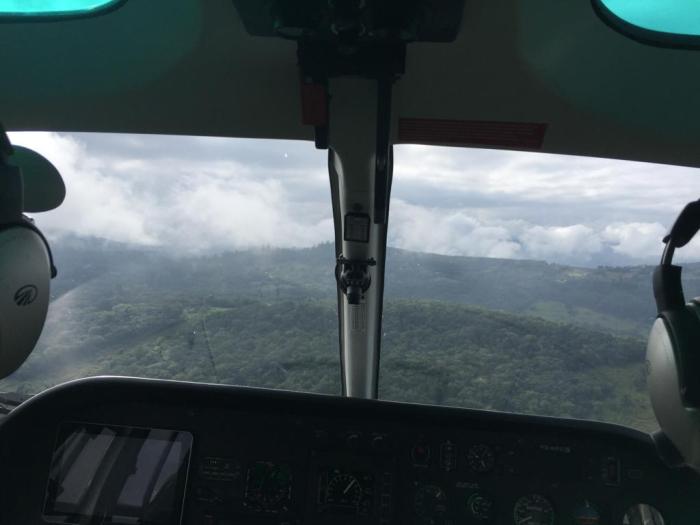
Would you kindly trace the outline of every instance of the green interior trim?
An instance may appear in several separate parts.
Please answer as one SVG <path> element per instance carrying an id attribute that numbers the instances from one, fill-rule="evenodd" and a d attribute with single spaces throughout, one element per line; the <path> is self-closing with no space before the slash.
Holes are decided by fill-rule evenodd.
<path id="1" fill-rule="evenodd" d="M 627 22 L 638 27 L 652 31 L 679 35 L 700 36 L 700 1 L 696 0 L 601 0 L 603 4 L 613 13 Z"/>
<path id="2" fill-rule="evenodd" d="M 28 16 L 69 15 L 90 14 L 110 7 L 121 0 L 0 0 L 0 16 Z"/>
<path id="3" fill-rule="evenodd" d="M 593 6 L 595 10 L 604 22 L 612 28 L 628 37 L 643 43 L 661 47 L 665 47 L 696 50 L 700 48 L 700 0 L 592 0 Z"/>

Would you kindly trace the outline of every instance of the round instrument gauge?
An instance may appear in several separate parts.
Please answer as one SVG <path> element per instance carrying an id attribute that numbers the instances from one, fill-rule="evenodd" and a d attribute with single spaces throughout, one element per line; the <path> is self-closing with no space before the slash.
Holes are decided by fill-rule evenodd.
<path id="1" fill-rule="evenodd" d="M 447 510 L 447 496 L 444 490 L 437 485 L 427 484 L 417 486 L 415 495 L 414 504 L 415 511 L 418 516 L 424 519 L 428 523 L 434 523 L 443 517 Z"/>
<path id="2" fill-rule="evenodd" d="M 533 494 L 519 498 L 514 506 L 514 521 L 516 525 L 554 525 L 554 510 L 548 499 L 541 495 Z"/>
<path id="3" fill-rule="evenodd" d="M 623 525 L 665 525 L 664 518 L 658 510 L 650 505 L 641 503 L 634 505 L 628 509 L 623 518 Z"/>
<path id="4" fill-rule="evenodd" d="M 245 496 L 245 504 L 248 508 L 268 512 L 276 512 L 282 509 L 291 500 L 292 480 L 291 468 L 287 465 L 263 461 L 254 463 L 249 469 L 247 474 Z"/>
<path id="5" fill-rule="evenodd" d="M 599 511 L 589 502 L 585 501 L 574 510 L 573 516 L 574 524 L 577 525 L 599 525 L 601 520 Z"/>
<path id="6" fill-rule="evenodd" d="M 371 513 L 374 500 L 375 479 L 373 475 L 365 472 L 347 470 L 340 468 L 324 468 L 319 471 L 318 486 L 318 509 L 320 513 L 350 516 L 366 516 Z"/>
<path id="7" fill-rule="evenodd" d="M 425 467 L 429 465 L 431 456 L 431 450 L 429 445 L 423 441 L 421 441 L 414 445 L 411 451 L 411 457 L 413 465 L 420 467 Z"/>
<path id="8" fill-rule="evenodd" d="M 470 447 L 467 452 L 467 462 L 470 469 L 475 472 L 480 473 L 486 473 L 491 471 L 495 465 L 495 455 L 492 449 L 487 445 L 481 444 L 477 444 Z"/>
<path id="9" fill-rule="evenodd" d="M 474 493 L 468 498 L 467 505 L 468 510 L 472 517 L 481 522 L 488 522 L 492 520 L 494 516 L 494 511 L 495 503 L 490 497 L 482 493 Z"/>
<path id="10" fill-rule="evenodd" d="M 363 490 L 357 478 L 351 474 L 343 473 L 339 473 L 329 480 L 327 491 L 326 502 L 331 505 L 356 508 L 360 505 L 363 495 Z"/>

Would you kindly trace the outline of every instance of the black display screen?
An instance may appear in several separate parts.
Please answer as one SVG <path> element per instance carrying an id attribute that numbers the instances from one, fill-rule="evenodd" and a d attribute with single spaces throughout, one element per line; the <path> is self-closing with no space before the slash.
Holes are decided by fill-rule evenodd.
<path id="1" fill-rule="evenodd" d="M 44 509 L 44 518 L 50 522 L 71 524 L 86 523 L 142 525 L 172 525 L 180 522 L 192 441 L 191 433 L 181 431 L 81 423 L 65 423 L 60 426 L 51 466 Z"/>

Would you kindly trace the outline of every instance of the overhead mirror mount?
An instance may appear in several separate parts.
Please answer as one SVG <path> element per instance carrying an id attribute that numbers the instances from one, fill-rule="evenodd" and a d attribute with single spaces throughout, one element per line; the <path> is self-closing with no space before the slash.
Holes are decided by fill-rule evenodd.
<path id="1" fill-rule="evenodd" d="M 465 0 L 274 0 L 267 2 L 256 0 L 233 0 L 247 32 L 255 36 L 286 38 L 300 42 L 324 42 L 346 46 L 358 46 L 397 43 L 420 42 L 452 42 L 459 32 Z"/>
<path id="2" fill-rule="evenodd" d="M 413 42 L 453 42 L 459 33 L 465 0 L 273 0 L 267 3 L 256 0 L 233 0 L 246 30 L 251 35 L 292 40 L 298 42 L 298 55 L 302 78 L 302 108 L 316 108 L 310 118 L 304 109 L 303 122 L 315 126 L 316 145 L 320 149 L 328 149 L 327 119 L 322 118 L 323 111 L 318 111 L 319 106 L 328 108 L 328 79 L 342 76 L 359 76 L 388 82 L 390 87 L 394 80 L 405 72 L 406 45 Z M 381 161 L 386 162 L 385 153 Z"/>

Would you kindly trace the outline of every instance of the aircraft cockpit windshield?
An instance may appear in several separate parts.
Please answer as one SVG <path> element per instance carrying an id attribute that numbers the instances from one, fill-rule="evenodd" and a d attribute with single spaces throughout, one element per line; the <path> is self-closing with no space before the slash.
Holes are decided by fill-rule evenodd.
<path id="1" fill-rule="evenodd" d="M 309 142 L 116 134 L 14 133 L 12 141 L 43 153 L 65 176 L 68 197 L 59 209 L 35 217 L 53 245 L 58 275 L 53 284 L 49 316 L 38 346 L 21 368 L 0 383 L 0 392 L 30 395 L 71 379 L 105 374 L 251 386 L 330 394 L 340 394 L 333 221 L 325 156 Z M 661 241 L 676 212 L 699 187 L 694 169 L 646 163 L 498 150 L 405 145 L 396 147 L 381 348 L 379 395 L 382 399 L 604 421 L 651 431 L 657 428 L 646 391 L 645 362 L 646 338 L 656 313 L 648 278 L 660 255 Z M 684 277 L 688 290 L 700 289 L 700 266 L 686 263 Z M 700 259 L 700 248 L 692 245 L 682 253 L 685 263 Z"/>
<path id="2" fill-rule="evenodd" d="M 118 525 L 696 525 L 700 513 L 700 296 L 700 216 L 700 90 L 698 7 L 688 0 L 30 0 L 0 0 L 0 523 L 10 525 L 108 523 Z"/>

